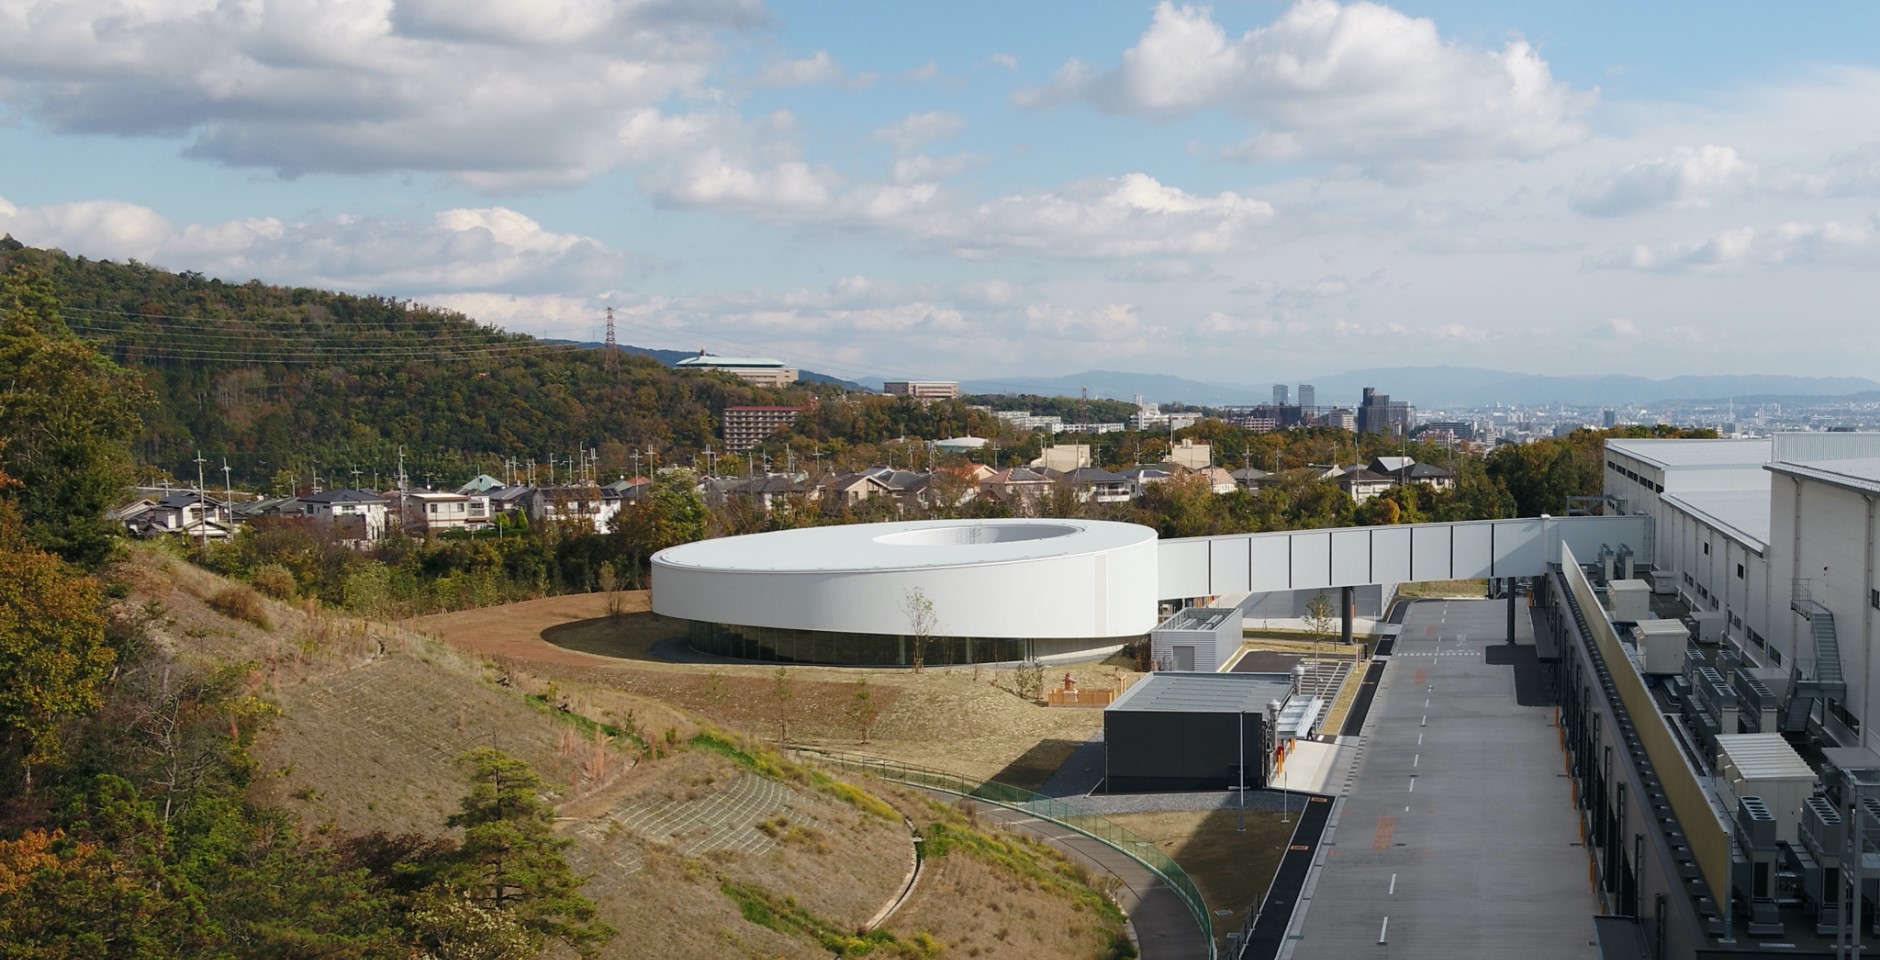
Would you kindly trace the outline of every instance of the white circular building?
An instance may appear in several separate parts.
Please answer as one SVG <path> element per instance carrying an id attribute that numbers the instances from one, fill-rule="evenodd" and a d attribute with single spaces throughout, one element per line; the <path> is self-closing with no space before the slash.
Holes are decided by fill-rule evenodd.
<path id="1" fill-rule="evenodd" d="M 691 621 L 692 644 L 701 650 L 744 659 L 855 665 L 912 664 L 917 645 L 926 664 L 1074 659 L 1100 657 L 1148 633 L 1157 623 L 1157 550 L 1156 531 L 1136 524 L 1089 520 L 1011 519 L 902 522 L 822 527 L 707 540 L 662 550 L 653 556 L 652 607 L 659 614 Z M 915 611 L 917 597 L 931 604 L 931 621 L 924 630 Z"/>

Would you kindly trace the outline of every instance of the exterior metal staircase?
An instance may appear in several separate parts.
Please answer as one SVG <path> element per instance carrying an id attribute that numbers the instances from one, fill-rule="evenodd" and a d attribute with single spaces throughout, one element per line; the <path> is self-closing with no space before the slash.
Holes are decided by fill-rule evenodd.
<path id="1" fill-rule="evenodd" d="M 1822 604 L 1813 600 L 1809 580 L 1795 580 L 1791 596 L 1791 609 L 1808 621 L 1807 639 L 1812 643 L 1811 656 L 1803 656 L 1800 648 L 1792 668 L 1789 698 L 1782 712 L 1781 729 L 1786 732 L 1805 732 L 1815 699 L 1843 700 L 1847 693 L 1833 613 Z"/>

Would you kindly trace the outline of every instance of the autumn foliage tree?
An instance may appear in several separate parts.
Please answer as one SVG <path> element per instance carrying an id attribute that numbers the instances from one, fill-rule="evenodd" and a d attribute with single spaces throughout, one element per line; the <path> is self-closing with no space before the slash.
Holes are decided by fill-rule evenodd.
<path id="1" fill-rule="evenodd" d="M 115 662 L 115 653 L 106 640 L 99 585 L 93 578 L 72 572 L 59 558 L 30 545 L 13 505 L 0 500 L 0 751 L 22 778 L 18 786 L 29 790 L 35 770 L 60 758 L 63 748 L 59 733 L 65 720 L 93 712 L 101 703 L 101 689 Z"/>

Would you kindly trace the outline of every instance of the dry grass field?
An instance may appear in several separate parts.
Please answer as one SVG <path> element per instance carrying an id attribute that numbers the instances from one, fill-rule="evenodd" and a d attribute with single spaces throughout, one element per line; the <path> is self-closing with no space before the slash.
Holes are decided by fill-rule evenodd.
<path id="1" fill-rule="evenodd" d="M 820 932 L 849 935 L 899 894 L 912 862 L 913 846 L 904 815 L 931 817 L 929 803 L 912 795 L 893 793 L 893 808 L 766 753 L 738 735 L 691 744 L 710 724 L 761 732 L 773 718 L 751 704 L 775 686 L 774 669 L 670 664 L 583 653 L 577 644 L 649 642 L 666 627 L 645 614 L 592 626 L 594 597 L 561 598 L 478 612 L 449 645 L 409 629 L 266 600 L 219 601 L 237 585 L 153 550 L 139 548 L 118 574 L 133 588 L 125 609 L 158 612 L 149 629 L 155 642 L 189 660 L 248 663 L 251 690 L 281 708 L 257 746 L 256 797 L 294 811 L 311 837 L 379 829 L 447 836 L 443 822 L 468 787 L 452 760 L 470 747 L 491 744 L 531 762 L 549 783 L 577 868 L 592 875 L 585 890 L 623 935 L 606 947 L 607 957 L 828 957 Z M 1041 888 L 1012 863 L 956 867 L 961 885 L 929 912 L 897 917 L 896 933 L 951 956 L 1036 955 L 995 951 L 996 933 L 957 919 L 1013 909 L 1053 918 L 1065 958 L 1102 958 L 1110 929 L 1105 920 L 1063 907 L 1061 893 Z M 1000 762 L 1000 714 L 1047 714 L 982 681 L 939 674 L 869 677 L 883 706 L 882 735 L 911 740 L 918 724 L 909 707 L 943 690 L 966 705 L 957 728 L 981 731 L 988 765 Z M 842 736 L 839 704 L 852 695 L 852 674 L 791 669 L 793 736 Z M 651 748 L 603 731 L 596 723 L 632 728 Z M 541 639 L 553 627 L 570 627 L 563 647 Z M 752 897 L 777 906 L 784 915 L 751 910 Z"/>
<path id="2" fill-rule="evenodd" d="M 1047 708 L 1022 700 L 1014 692 L 1011 669 L 953 667 L 924 670 L 789 666 L 784 673 L 791 697 L 779 706 L 776 665 L 670 661 L 656 654 L 655 647 L 683 652 L 683 623 L 651 614 L 645 592 L 622 593 L 624 615 L 608 618 L 603 594 L 570 596 L 416 619 L 409 625 L 459 648 L 484 655 L 539 682 L 551 680 L 652 699 L 719 724 L 778 738 L 786 728 L 791 743 L 864 754 L 1034 787 L 1102 726 L 1100 709 Z M 1081 688 L 1116 687 L 1137 675 L 1114 665 L 1090 664 L 1049 670 L 1046 682 L 1059 684 L 1067 672 Z M 880 713 L 865 744 L 848 711 L 859 684 L 865 680 Z"/>

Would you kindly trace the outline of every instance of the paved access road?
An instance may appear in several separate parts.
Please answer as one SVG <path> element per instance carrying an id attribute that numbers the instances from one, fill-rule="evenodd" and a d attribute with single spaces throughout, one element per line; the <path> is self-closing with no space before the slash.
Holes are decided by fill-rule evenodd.
<path id="1" fill-rule="evenodd" d="M 1551 708 L 1516 704 L 1514 670 L 1487 662 L 1484 650 L 1505 643 L 1506 607 L 1501 601 L 1418 602 L 1408 614 L 1375 698 L 1365 730 L 1365 751 L 1316 874 L 1307 881 L 1302 910 L 1280 955 L 1305 960 L 1384 958 L 1573 960 L 1597 958 L 1591 919 L 1597 909 Z"/>

